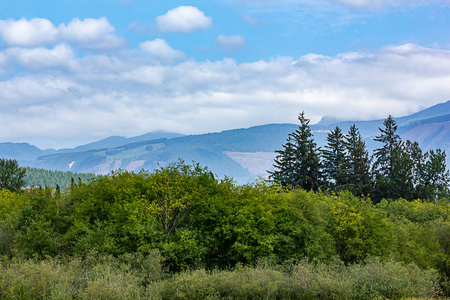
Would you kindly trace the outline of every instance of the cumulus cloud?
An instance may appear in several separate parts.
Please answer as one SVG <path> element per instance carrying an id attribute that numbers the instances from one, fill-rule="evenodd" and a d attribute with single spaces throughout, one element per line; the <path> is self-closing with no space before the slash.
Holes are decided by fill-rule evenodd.
<path id="1" fill-rule="evenodd" d="M 106 18 L 95 19 L 89 18 L 82 20 L 75 18 L 67 24 L 61 24 L 57 27 L 47 19 L 35 18 L 30 20 L 22 19 L 16 21 L 12 19 L 6 20 L 0 20 L 0 35 L 8 47 L 35 47 L 63 42 L 72 43 L 81 48 L 88 49 L 111 49 L 120 47 L 125 44 L 125 40 L 119 37 L 114 34 L 115 28 L 110 24 Z"/>
<path id="2" fill-rule="evenodd" d="M 190 33 L 196 30 L 201 29 L 207 29 L 213 26 L 212 19 L 211 17 L 206 17 L 204 13 L 197 8 L 192 6 L 180 6 L 171 10 L 170 10 L 165 14 L 157 17 L 156 20 L 157 25 L 161 31 L 166 32 L 175 32 Z"/>
<path id="3" fill-rule="evenodd" d="M 246 45 L 245 37 L 244 37 L 240 35 L 230 35 L 232 36 L 219 35 L 216 40 L 216 44 L 220 50 L 224 51 L 225 52 L 235 52 L 244 49 Z"/>
<path id="4" fill-rule="evenodd" d="M 96 19 L 89 18 L 82 20 L 75 18 L 66 25 L 62 24 L 58 26 L 58 35 L 62 40 L 74 42 L 84 48 L 93 49 L 109 49 L 121 47 L 125 44 L 125 40 L 114 35 L 115 28 L 109 23 L 107 19 L 103 17 L 104 18 Z"/>
<path id="5" fill-rule="evenodd" d="M 165 41 L 157 39 L 140 44 L 140 50 L 112 55 L 92 55 L 81 58 L 74 57 L 68 45 L 60 45 L 52 49 L 21 52 L 14 58 L 5 50 L 0 52 L 0 57 L 6 56 L 6 60 L 13 59 L 27 67 L 18 75 L 0 82 L 0 141 L 12 141 L 19 136 L 22 140 L 35 142 L 40 139 L 38 146 L 45 147 L 49 145 L 42 142 L 47 138 L 59 139 L 60 146 L 71 146 L 112 135 L 132 136 L 155 130 L 164 130 L 181 132 L 186 134 L 208 132 L 271 123 L 297 123 L 297 113 L 304 110 L 314 123 L 325 115 L 351 120 L 384 118 L 391 113 L 395 117 L 411 113 L 432 105 L 449 100 L 450 90 L 450 52 L 422 47 L 412 44 L 390 46 L 374 51 L 349 52 L 333 56 L 308 54 L 295 59 L 287 57 L 238 64 L 234 59 L 207 61 L 183 60 L 175 64 L 161 64 L 154 60 L 135 59 L 141 55 L 164 55 L 164 50 L 179 55 Z M 55 74 L 54 69 L 38 64 L 38 56 L 47 59 L 56 67 L 65 59 L 73 62 L 63 72 Z"/>
<path id="6" fill-rule="evenodd" d="M 10 48 L 5 51 L 5 55 L 15 59 L 15 60 L 19 65 L 30 69 L 39 70 L 46 68 L 60 69 L 60 68 L 64 69 L 73 67 L 76 62 L 76 59 L 71 47 L 65 44 L 59 44 L 52 49 L 48 49 L 43 47 L 33 48 Z"/>
<path id="7" fill-rule="evenodd" d="M 4 42 L 9 46 L 16 46 L 29 47 L 52 43 L 56 40 L 56 36 L 58 32 L 54 25 L 49 20 L 40 18 L 34 18 L 29 21 L 23 18 L 16 21 L 12 19 L 4 20 L 0 20 L 0 34 Z"/>
<path id="8" fill-rule="evenodd" d="M 185 58 L 185 54 L 181 51 L 175 50 L 167 44 L 165 40 L 157 38 L 157 39 L 151 41 L 147 41 L 139 44 L 140 49 L 159 60 L 161 60 L 164 62 L 176 62 L 181 60 Z"/>

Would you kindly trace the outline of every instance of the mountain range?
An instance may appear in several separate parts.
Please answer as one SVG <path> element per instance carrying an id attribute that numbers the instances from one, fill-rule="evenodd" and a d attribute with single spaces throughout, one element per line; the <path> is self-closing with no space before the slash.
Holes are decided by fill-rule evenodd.
<path id="1" fill-rule="evenodd" d="M 168 132 L 153 132 L 143 135 L 129 138 L 114 136 L 92 143 L 69 149 L 52 150 L 54 149 L 43 150 L 27 143 L 0 143 L 0 157 L 17 159 L 21 165 L 46 169 L 79 172 L 91 172 L 101 174 L 106 174 L 113 170 L 122 169 L 137 171 L 143 169 L 150 170 L 167 165 L 181 158 L 187 163 L 196 162 L 207 167 L 219 177 L 230 176 L 240 183 L 245 183 L 259 176 L 267 176 L 267 170 L 271 169 L 275 155 L 274 151 L 281 148 L 289 134 L 298 128 L 298 124 L 269 124 L 242 129 L 237 129 L 198 135 L 186 135 Z M 408 139 L 418 141 L 425 152 L 430 149 L 441 148 L 450 154 L 450 100 L 413 114 L 395 119 L 399 126 L 398 131 L 404 141 Z M 354 123 L 365 139 L 367 147 L 371 151 L 380 145 L 372 140 L 379 132 L 379 127 L 382 127 L 383 119 L 367 121 L 341 121 L 326 117 L 311 127 L 316 143 L 320 146 L 325 145 L 328 132 L 338 125 L 345 133 Z M 447 156 L 447 167 L 450 160 Z"/>

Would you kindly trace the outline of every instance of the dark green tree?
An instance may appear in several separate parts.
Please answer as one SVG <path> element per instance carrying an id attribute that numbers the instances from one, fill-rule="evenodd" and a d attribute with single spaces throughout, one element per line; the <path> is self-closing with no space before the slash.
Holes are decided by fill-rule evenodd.
<path id="1" fill-rule="evenodd" d="M 294 138 L 290 133 L 285 143 L 282 150 L 276 150 L 277 155 L 274 160 L 274 172 L 269 171 L 270 177 L 274 181 L 279 183 L 283 186 L 294 185 L 293 179 L 294 177 L 294 171 L 296 156 L 296 150 Z"/>
<path id="2" fill-rule="evenodd" d="M 375 150 L 374 154 L 375 162 L 374 160 L 373 171 L 375 177 L 385 176 L 392 177 L 394 173 L 394 162 L 396 154 L 397 148 L 401 146 L 401 141 L 400 136 L 396 133 L 398 126 L 396 122 L 390 114 L 389 117 L 383 121 L 384 128 L 379 128 L 380 132 L 380 135 L 375 137 L 374 140 L 383 144 L 382 147 Z"/>
<path id="3" fill-rule="evenodd" d="M 327 134 L 327 143 L 322 151 L 324 169 L 324 173 L 329 187 L 333 190 L 338 190 L 345 186 L 348 182 L 348 172 L 349 164 L 347 159 L 346 150 L 345 136 L 340 128 L 338 126 Z"/>
<path id="4" fill-rule="evenodd" d="M 384 128 L 379 128 L 381 134 L 373 139 L 383 144 L 381 148 L 374 150 L 374 162 L 372 170 L 373 181 L 374 183 L 372 195 L 372 199 L 377 202 L 384 198 L 396 199 L 401 197 L 405 197 L 411 186 L 412 177 L 410 173 L 413 163 L 406 151 L 399 135 L 396 132 L 399 127 L 391 115 L 383 122 Z"/>
<path id="5" fill-rule="evenodd" d="M 23 179 L 26 173 L 26 169 L 19 166 L 17 160 L 13 159 L 0 159 L 0 190 L 5 188 L 11 191 L 18 191 L 24 186 L 25 182 Z"/>
<path id="6" fill-rule="evenodd" d="M 283 149 L 276 151 L 277 155 L 275 159 L 274 171 L 270 173 L 270 178 L 284 186 L 300 187 L 306 190 L 317 190 L 322 186 L 323 180 L 321 169 L 321 164 L 319 156 L 320 151 L 315 142 L 309 124 L 310 120 L 306 118 L 303 111 L 298 117 L 300 124 L 299 128 L 288 136 L 286 144 L 283 145 Z"/>
<path id="7" fill-rule="evenodd" d="M 424 157 L 424 161 L 419 170 L 419 174 L 416 187 L 418 198 L 435 201 L 442 197 L 448 197 L 449 195 L 450 174 L 446 167 L 446 152 L 440 149 L 432 150 L 425 153 Z"/>
<path id="8" fill-rule="evenodd" d="M 364 141 L 355 124 L 350 127 L 345 143 L 347 150 L 347 159 L 348 163 L 346 189 L 352 192 L 355 196 L 368 195 L 371 187 L 370 174 L 370 170 L 371 160 Z"/>

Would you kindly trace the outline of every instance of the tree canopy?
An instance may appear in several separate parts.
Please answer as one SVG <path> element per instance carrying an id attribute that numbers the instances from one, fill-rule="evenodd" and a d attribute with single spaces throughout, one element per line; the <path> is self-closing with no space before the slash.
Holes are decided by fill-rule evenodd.
<path id="1" fill-rule="evenodd" d="M 320 150 L 315 142 L 309 125 L 310 120 L 306 118 L 304 112 L 299 114 L 298 119 L 300 122 L 299 128 L 292 133 L 289 134 L 286 142 L 281 150 L 276 151 L 277 155 L 275 159 L 274 167 L 274 171 L 270 173 L 270 177 L 284 186 L 289 186 L 294 188 L 301 187 L 307 190 L 317 190 L 322 186 L 323 178 L 320 156 Z"/>
<path id="2" fill-rule="evenodd" d="M 19 166 L 17 160 L 11 159 L 6 159 L 2 158 L 4 159 L 0 159 L 0 189 L 7 189 L 11 191 L 17 191 L 21 189 L 25 184 L 24 177 L 26 173 L 26 169 Z"/>
<path id="3" fill-rule="evenodd" d="M 367 150 L 365 142 L 355 125 L 350 126 L 348 133 L 344 134 L 340 128 L 336 127 L 327 134 L 327 143 L 322 150 L 317 147 L 308 121 L 303 112 L 299 115 L 300 125 L 298 129 L 289 135 L 283 149 L 276 151 L 277 155 L 274 161 L 274 171 L 270 173 L 270 179 L 284 186 L 299 187 L 309 190 L 316 190 L 320 189 L 333 191 L 350 190 L 354 195 L 370 197 L 375 204 L 384 199 L 394 199 L 403 198 L 410 200 L 419 198 L 431 201 L 435 201 L 441 197 L 447 197 L 449 193 L 450 174 L 445 163 L 446 153 L 440 149 L 431 150 L 424 153 L 417 142 L 403 141 L 397 132 L 398 126 L 392 115 L 383 121 L 383 126 L 379 128 L 380 134 L 373 139 L 382 145 L 375 150 L 371 158 Z"/>

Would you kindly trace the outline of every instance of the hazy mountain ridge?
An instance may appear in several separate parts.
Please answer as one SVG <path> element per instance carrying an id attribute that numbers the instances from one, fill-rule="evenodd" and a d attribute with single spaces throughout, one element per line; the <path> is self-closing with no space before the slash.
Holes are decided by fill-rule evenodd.
<path id="1" fill-rule="evenodd" d="M 0 143 L 0 157 L 15 158 L 23 165 L 53 170 L 80 172 L 91 172 L 104 174 L 116 169 L 124 169 L 136 171 L 143 169 L 151 170 L 160 166 L 164 166 L 181 158 L 188 163 L 194 161 L 206 166 L 214 173 L 221 177 L 226 175 L 234 178 L 241 182 L 245 182 L 258 175 L 267 175 L 266 170 L 271 168 L 275 155 L 274 151 L 281 148 L 289 134 L 297 128 L 299 124 L 268 124 L 242 129 L 227 130 L 220 132 L 185 136 L 175 133 L 154 132 L 131 138 L 114 136 L 92 143 L 71 149 L 51 150 L 43 150 L 26 143 Z M 424 151 L 440 147 L 450 154 L 450 101 L 429 108 L 409 116 L 396 118 L 399 128 L 398 133 L 402 135 L 402 139 L 418 140 Z M 380 132 L 378 128 L 382 126 L 383 120 L 361 121 L 338 121 L 325 117 L 320 123 L 311 126 L 315 140 L 319 146 L 325 145 L 328 131 L 338 126 L 345 132 L 355 123 L 366 140 L 368 149 L 372 150 L 379 145 L 371 139 Z"/>

